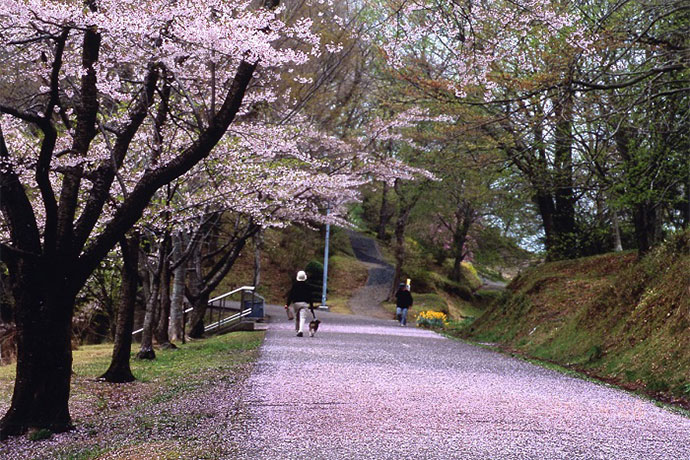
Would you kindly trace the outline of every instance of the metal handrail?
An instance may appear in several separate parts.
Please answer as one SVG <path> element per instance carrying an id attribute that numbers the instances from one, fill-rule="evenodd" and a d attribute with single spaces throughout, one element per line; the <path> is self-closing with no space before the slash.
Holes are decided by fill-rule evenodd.
<path id="1" fill-rule="evenodd" d="M 204 327 L 204 331 L 207 332 L 213 329 L 215 329 L 239 319 L 240 319 L 248 315 L 252 312 L 251 308 L 244 310 L 229 317 L 216 322 Z"/>
<path id="2" fill-rule="evenodd" d="M 211 302 L 217 301 L 241 291 L 255 291 L 255 287 L 253 286 L 243 286 L 227 293 L 221 295 L 209 300 L 208 303 L 213 303 Z M 257 294 L 254 294 L 258 297 L 259 297 L 264 298 L 262 297 Z"/>
<path id="3" fill-rule="evenodd" d="M 265 298 L 255 292 L 255 286 L 243 286 L 234 290 L 221 295 L 209 300 L 207 305 L 211 305 L 212 303 L 230 296 L 239 292 L 249 291 L 252 292 L 252 296 L 260 299 L 265 302 Z M 236 314 L 212 324 L 205 326 L 204 330 L 207 331 L 221 326 L 235 320 L 240 319 L 248 315 L 253 310 L 249 309 L 246 309 Z M 143 332 L 143 327 L 131 333 L 133 336 L 139 333 Z M 183 311 L 183 316 L 193 310 L 193 306 Z"/>

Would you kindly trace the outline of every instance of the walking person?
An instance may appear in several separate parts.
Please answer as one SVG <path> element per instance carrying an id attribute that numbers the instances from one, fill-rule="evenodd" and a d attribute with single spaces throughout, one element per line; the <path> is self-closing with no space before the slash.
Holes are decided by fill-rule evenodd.
<path id="1" fill-rule="evenodd" d="M 404 283 L 400 283 L 399 287 L 396 293 L 396 317 L 399 322 L 400 326 L 406 326 L 408 310 L 413 304 L 413 299 L 411 295 L 409 286 Z"/>
<path id="2" fill-rule="evenodd" d="M 302 337 L 304 332 L 304 327 L 306 320 L 307 308 L 311 308 L 312 313 L 314 308 L 312 291 L 306 282 L 307 276 L 304 271 L 299 271 L 288 294 L 285 309 L 292 307 L 294 311 L 295 327 L 297 337 Z"/>

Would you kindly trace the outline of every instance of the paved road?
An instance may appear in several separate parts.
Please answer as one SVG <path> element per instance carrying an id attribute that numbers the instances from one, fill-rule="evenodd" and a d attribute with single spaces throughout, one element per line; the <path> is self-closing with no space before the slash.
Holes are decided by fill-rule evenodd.
<path id="1" fill-rule="evenodd" d="M 401 328 L 392 320 L 322 313 L 323 326 L 315 338 L 297 338 L 282 309 L 269 307 L 275 321 L 270 324 L 259 362 L 250 379 L 235 420 L 240 426 L 231 436 L 241 452 L 239 459 L 559 459 L 673 459 L 690 459 L 690 420 L 623 392 L 570 377 L 412 327 Z"/>
<path id="2" fill-rule="evenodd" d="M 349 235 L 353 251 L 358 260 L 368 267 L 369 273 L 366 285 L 354 293 L 348 302 L 352 311 L 357 314 L 375 317 L 381 319 L 388 319 L 392 316 L 380 304 L 388 297 L 394 277 L 394 268 L 384 260 L 374 239 L 350 230 Z"/>

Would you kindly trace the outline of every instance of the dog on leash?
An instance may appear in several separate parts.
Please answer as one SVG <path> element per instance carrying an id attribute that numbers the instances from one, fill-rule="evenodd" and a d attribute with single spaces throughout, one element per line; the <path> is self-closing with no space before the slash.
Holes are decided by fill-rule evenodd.
<path id="1" fill-rule="evenodd" d="M 317 319 L 313 319 L 309 324 L 309 333 L 310 337 L 314 337 L 314 336 L 318 329 L 320 322 L 321 321 Z"/>

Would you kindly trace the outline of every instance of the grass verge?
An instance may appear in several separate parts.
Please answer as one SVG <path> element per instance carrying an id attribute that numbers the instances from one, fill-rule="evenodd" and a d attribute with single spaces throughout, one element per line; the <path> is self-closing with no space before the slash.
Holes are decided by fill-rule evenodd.
<path id="1" fill-rule="evenodd" d="M 85 346 L 74 352 L 73 374 L 70 407 L 75 430 L 35 442 L 26 437 L 19 437 L 0 444 L 0 459 L 66 459 L 81 460 L 100 459 L 210 459 L 227 457 L 235 448 L 230 440 L 223 442 L 223 436 L 230 436 L 232 424 L 239 415 L 239 398 L 243 383 L 249 374 L 264 336 L 264 332 L 236 332 L 182 345 L 178 350 L 159 350 L 155 361 L 132 360 L 132 370 L 138 381 L 127 384 L 111 384 L 95 380 L 108 367 L 111 350 L 109 345 Z M 0 368 L 0 410 L 4 411 L 9 407 L 14 378 L 14 366 Z"/>
<path id="2" fill-rule="evenodd" d="M 518 350 L 507 347 L 497 343 L 490 343 L 474 341 L 458 335 L 457 331 L 449 330 L 444 328 L 435 330 L 444 336 L 453 340 L 457 340 L 467 344 L 500 353 L 561 374 L 571 377 L 623 391 L 645 400 L 649 401 L 662 408 L 671 412 L 690 418 L 690 410 L 677 404 L 667 402 L 663 400 L 657 399 L 642 391 L 636 390 L 620 385 L 615 382 L 606 380 L 586 372 L 568 367 L 555 362 L 541 360 L 528 355 Z"/>
<path id="3" fill-rule="evenodd" d="M 498 296 L 484 314 L 467 327 L 459 327 L 453 333 L 477 342 L 495 342 L 506 348 L 543 362 L 555 363 L 635 393 L 647 395 L 654 400 L 690 409 L 690 284 L 690 231 L 674 236 L 639 261 L 635 252 L 606 254 L 574 260 L 545 263 L 524 272 L 511 283 L 508 290 Z"/>

